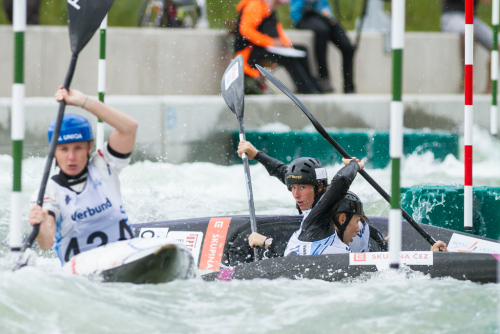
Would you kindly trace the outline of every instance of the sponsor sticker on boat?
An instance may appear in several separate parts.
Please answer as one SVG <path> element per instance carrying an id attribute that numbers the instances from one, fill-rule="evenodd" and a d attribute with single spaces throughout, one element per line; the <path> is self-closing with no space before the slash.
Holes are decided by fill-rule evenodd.
<path id="1" fill-rule="evenodd" d="M 200 260 L 199 267 L 200 270 L 211 270 L 216 271 L 220 269 L 220 262 L 222 258 L 226 238 L 229 225 L 231 221 L 231 217 L 224 217 L 222 218 L 211 218 L 207 228 Z"/>
<path id="2" fill-rule="evenodd" d="M 200 255 L 200 251 L 203 238 L 203 232 L 187 231 L 170 231 L 169 233 L 169 228 L 141 228 L 139 235 L 140 238 L 166 238 L 166 241 L 173 243 L 182 244 L 192 251 L 192 255 L 196 262 L 197 263 Z"/>
<path id="3" fill-rule="evenodd" d="M 167 237 L 167 241 L 175 243 L 180 243 L 184 245 L 191 250 L 193 258 L 195 259 L 195 263 L 197 263 L 200 255 L 201 246 L 203 239 L 203 232 L 176 231 L 170 231 Z"/>
<path id="4" fill-rule="evenodd" d="M 475 253 L 500 254 L 500 244 L 493 242 L 480 239 L 456 233 L 453 233 L 451 238 L 447 247 L 450 252 Z"/>
<path id="5" fill-rule="evenodd" d="M 140 238 L 166 238 L 168 234 L 169 228 L 141 228 L 139 235 Z"/>
<path id="6" fill-rule="evenodd" d="M 370 252 L 368 253 L 349 253 L 349 265 L 389 265 L 389 252 Z M 400 263 L 408 265 L 433 265 L 433 251 L 404 251 L 400 253 Z"/>

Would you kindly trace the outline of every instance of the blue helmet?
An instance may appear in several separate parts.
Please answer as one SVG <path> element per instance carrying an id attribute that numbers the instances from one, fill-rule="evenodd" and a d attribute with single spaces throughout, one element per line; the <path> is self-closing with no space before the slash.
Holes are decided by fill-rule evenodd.
<path id="1" fill-rule="evenodd" d="M 64 114 L 59 136 L 58 140 L 58 144 L 81 141 L 88 141 L 93 139 L 92 128 L 88 120 L 84 117 L 80 115 L 68 113 Z M 51 123 L 48 128 L 48 142 L 50 143 L 52 138 L 55 127 L 56 121 L 58 119 L 54 119 Z"/>

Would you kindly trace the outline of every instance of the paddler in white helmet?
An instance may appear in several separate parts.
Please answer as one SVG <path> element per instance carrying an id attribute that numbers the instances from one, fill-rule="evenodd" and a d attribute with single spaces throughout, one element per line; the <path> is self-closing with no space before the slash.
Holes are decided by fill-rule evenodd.
<path id="1" fill-rule="evenodd" d="M 103 148 L 90 157 L 94 143 L 91 125 L 85 117 L 75 114 L 65 114 L 63 120 L 55 153 L 56 164 L 60 169 L 59 174 L 55 175 L 48 181 L 44 197 L 43 208 L 37 205 L 32 206 L 29 215 L 29 224 L 33 226 L 40 223 L 40 230 L 36 240 L 39 246 L 45 250 L 54 248 L 62 264 L 78 253 L 120 240 L 129 239 L 134 237 L 123 203 L 120 188 L 119 173 L 129 162 L 135 143 L 138 124 L 134 119 L 118 110 L 107 105 L 76 90 L 67 90 L 61 87 L 55 94 L 57 102 L 65 100 L 66 104 L 81 107 L 102 120 L 114 128 Z M 55 126 L 55 119 L 48 128 L 48 141 L 51 141 Z M 37 191 L 31 202 L 36 205 Z"/>
<path id="2" fill-rule="evenodd" d="M 288 166 L 282 162 L 269 156 L 263 152 L 258 150 L 249 141 L 240 141 L 238 148 L 238 154 L 241 158 L 242 153 L 247 153 L 249 159 L 255 159 L 264 165 L 270 175 L 278 178 L 281 182 L 285 184 L 294 197 L 299 213 L 304 215 L 304 220 L 322 196 L 328 187 L 328 180 L 326 170 L 319 160 L 312 158 L 305 157 L 296 159 Z M 362 217 L 359 221 L 359 229 L 352 241 L 348 242 L 349 246 L 356 252 L 369 252 L 370 248 L 369 244 L 370 232 L 369 226 Z M 248 237 L 250 247 L 258 246 L 267 248 L 272 251 L 272 238 L 255 232 Z M 347 164 L 348 160 L 343 162 Z"/>

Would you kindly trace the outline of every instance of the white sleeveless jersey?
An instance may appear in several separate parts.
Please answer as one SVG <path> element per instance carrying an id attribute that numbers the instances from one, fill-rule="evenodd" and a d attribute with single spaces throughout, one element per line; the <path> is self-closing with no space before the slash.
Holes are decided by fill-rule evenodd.
<path id="1" fill-rule="evenodd" d="M 350 248 L 353 253 L 369 252 L 370 250 L 369 239 L 370 241 L 370 231 L 369 226 L 368 224 L 364 224 L 360 221 L 358 221 L 358 223 L 360 230 L 353 239 L 353 240 L 349 245 Z"/>
<path id="2" fill-rule="evenodd" d="M 341 241 L 336 232 L 332 235 L 324 239 L 312 242 L 308 242 L 300 241 L 298 238 L 302 230 L 300 228 L 292 235 L 289 241 L 283 256 L 289 256 L 290 254 L 301 255 L 314 255 L 329 254 L 350 253 L 351 251 L 349 247 Z"/>
<path id="3" fill-rule="evenodd" d="M 92 249 L 102 245 L 120 240 L 134 238 L 122 201 L 118 175 L 122 168 L 127 165 L 130 159 L 120 159 L 109 154 L 106 143 L 103 150 L 95 152 L 88 165 L 88 171 L 87 180 L 83 191 L 78 194 L 68 188 L 61 186 L 52 179 L 48 181 L 43 208 L 55 214 L 56 232 L 54 248 L 62 264 L 78 253 Z"/>

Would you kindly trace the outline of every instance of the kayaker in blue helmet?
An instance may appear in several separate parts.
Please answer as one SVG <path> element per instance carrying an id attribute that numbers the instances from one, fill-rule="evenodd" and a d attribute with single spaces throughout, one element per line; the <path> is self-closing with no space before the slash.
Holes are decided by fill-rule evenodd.
<path id="1" fill-rule="evenodd" d="M 137 122 L 129 116 L 111 107 L 76 90 L 67 90 L 61 87 L 55 95 L 57 101 L 65 101 L 67 105 L 79 106 L 105 122 L 114 128 L 103 148 L 90 157 L 94 143 L 91 125 L 87 119 L 81 115 L 68 113 L 64 115 L 57 146 L 55 152 L 55 159 L 60 171 L 48 181 L 44 197 L 43 208 L 35 204 L 37 192 L 32 199 L 33 206 L 29 214 L 29 225 L 40 224 L 40 230 L 36 240 L 41 249 L 54 248 L 62 264 L 78 253 L 119 240 L 134 238 L 121 197 L 119 175 L 120 171 L 129 164 L 136 138 Z M 56 119 L 48 127 L 48 142 L 52 140 Z"/>
<path id="2" fill-rule="evenodd" d="M 238 153 L 241 158 L 242 153 L 247 153 L 249 159 L 255 159 L 264 165 L 270 175 L 278 178 L 291 192 L 296 202 L 296 206 L 300 214 L 304 214 L 304 220 L 322 196 L 328 187 L 328 181 L 326 169 L 317 159 L 304 157 L 296 159 L 288 166 L 282 162 L 269 156 L 263 152 L 258 150 L 249 141 L 240 141 L 238 149 Z M 364 219 L 359 220 L 359 230 L 356 235 L 350 243 L 350 247 L 357 252 L 369 252 L 370 248 L 369 246 L 370 230 L 369 225 L 365 223 Z M 272 249 L 272 238 L 254 232 L 249 237 L 249 243 L 250 247 L 258 246 Z"/>

